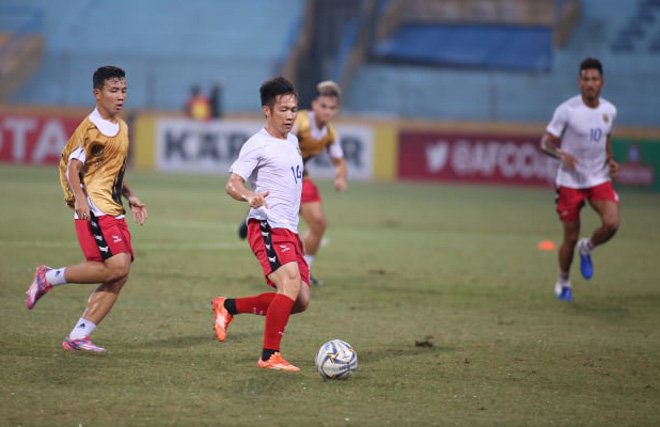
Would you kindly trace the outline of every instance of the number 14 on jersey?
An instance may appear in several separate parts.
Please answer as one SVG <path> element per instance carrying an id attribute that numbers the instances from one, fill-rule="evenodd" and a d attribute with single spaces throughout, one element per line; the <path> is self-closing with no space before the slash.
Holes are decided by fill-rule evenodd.
<path id="1" fill-rule="evenodd" d="M 302 171 L 300 167 L 300 165 L 296 165 L 295 168 L 292 165 L 291 168 L 294 178 L 296 185 L 298 182 L 302 177 Z"/>

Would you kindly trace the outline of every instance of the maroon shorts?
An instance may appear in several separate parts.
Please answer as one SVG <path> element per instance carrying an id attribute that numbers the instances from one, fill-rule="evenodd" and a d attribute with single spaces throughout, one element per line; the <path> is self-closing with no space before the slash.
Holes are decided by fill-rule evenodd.
<path id="1" fill-rule="evenodd" d="M 585 200 L 594 201 L 598 200 L 619 203 L 619 197 L 609 181 L 594 187 L 579 189 L 564 187 L 558 187 L 556 191 L 557 193 L 556 201 L 557 207 L 557 212 L 561 221 L 566 222 L 577 220 L 579 217 L 579 213 L 585 203 Z"/>
<path id="2" fill-rule="evenodd" d="M 301 203 L 321 202 L 322 201 L 319 190 L 314 183 L 310 178 L 304 178 L 302 188 Z"/>
<path id="3" fill-rule="evenodd" d="M 298 235 L 287 229 L 281 228 L 271 228 L 267 221 L 262 221 L 250 219 L 248 223 L 248 241 L 253 252 L 261 264 L 267 282 L 269 286 L 275 287 L 275 285 L 267 276 L 282 266 L 290 262 L 297 262 L 299 271 L 303 282 L 309 285 L 309 268 L 303 256 L 302 248 L 302 244 Z"/>
<path id="4" fill-rule="evenodd" d="M 117 219 L 112 216 L 106 215 L 98 217 L 91 214 L 91 220 L 76 219 L 75 222 L 76 233 L 82 250 L 85 257 L 88 261 L 98 261 L 102 262 L 119 253 L 129 253 L 133 261 L 134 255 L 131 243 L 131 237 L 125 219 Z"/>

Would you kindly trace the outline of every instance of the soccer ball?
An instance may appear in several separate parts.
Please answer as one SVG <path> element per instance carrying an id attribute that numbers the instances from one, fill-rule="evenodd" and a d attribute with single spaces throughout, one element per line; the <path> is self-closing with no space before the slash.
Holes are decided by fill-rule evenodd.
<path id="1" fill-rule="evenodd" d="M 317 370 L 324 379 L 345 379 L 351 376 L 355 371 L 357 367 L 357 355 L 353 348 L 347 343 L 339 339 L 333 339 L 323 344 L 317 353 L 315 359 Z"/>

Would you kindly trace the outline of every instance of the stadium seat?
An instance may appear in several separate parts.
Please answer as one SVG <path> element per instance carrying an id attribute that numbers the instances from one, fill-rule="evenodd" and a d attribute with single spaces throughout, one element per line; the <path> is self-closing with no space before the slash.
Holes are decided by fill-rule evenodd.
<path id="1" fill-rule="evenodd" d="M 290 47 L 292 28 L 297 28 L 304 13 L 305 0 L 252 0 L 248 2 L 224 2 L 193 0 L 185 2 L 150 0 L 133 1 L 121 0 L 121 29 L 117 32 L 117 21 L 106 18 L 116 12 L 117 2 L 91 2 L 87 0 L 68 0 L 65 4 L 43 0 L 2 0 L 9 3 L 26 4 L 43 9 L 46 46 L 44 65 L 12 100 L 25 104 L 63 104 L 75 106 L 89 105 L 90 73 L 99 66 L 112 63 L 126 68 L 129 87 L 129 107 L 139 109 L 181 110 L 191 86 L 198 84 L 207 90 L 216 82 L 223 82 L 223 103 L 226 111 L 255 112 L 259 103 L 245 94 L 255 94 L 260 82 L 280 71 L 280 66 Z M 278 25 L 272 25 L 271 18 L 278 16 Z"/>

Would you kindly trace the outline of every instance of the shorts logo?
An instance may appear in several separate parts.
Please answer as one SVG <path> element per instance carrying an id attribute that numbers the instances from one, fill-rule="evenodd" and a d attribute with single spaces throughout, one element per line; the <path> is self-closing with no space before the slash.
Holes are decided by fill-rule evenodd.
<path id="1" fill-rule="evenodd" d="M 280 245 L 280 252 L 283 253 L 289 250 L 291 248 L 285 245 Z"/>
<path id="2" fill-rule="evenodd" d="M 118 243 L 122 241 L 122 238 L 120 236 L 114 235 L 112 236 L 114 243 Z"/>

